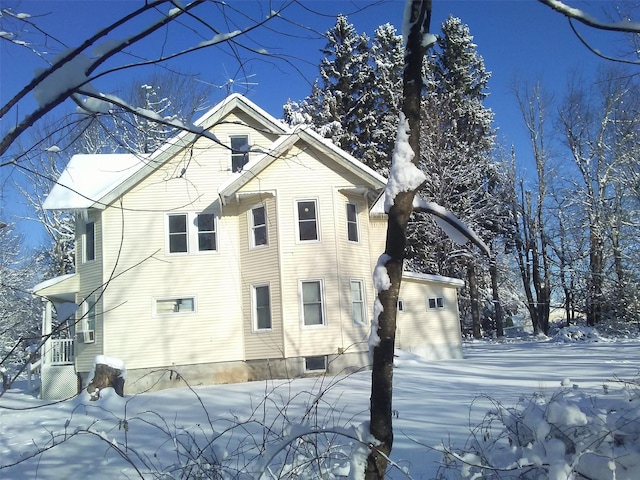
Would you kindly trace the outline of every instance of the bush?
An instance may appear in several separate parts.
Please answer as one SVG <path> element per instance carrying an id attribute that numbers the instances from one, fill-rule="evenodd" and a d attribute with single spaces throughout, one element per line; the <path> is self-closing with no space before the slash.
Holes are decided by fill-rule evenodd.
<path id="1" fill-rule="evenodd" d="M 486 415 L 482 423 L 473 429 L 466 447 L 462 451 L 442 446 L 443 464 L 439 474 L 442 479 L 464 478 L 537 479 L 567 480 L 574 479 L 636 479 L 640 470 L 640 390 L 637 382 L 617 382 L 615 390 L 604 384 L 602 395 L 590 395 L 583 392 L 569 381 L 564 380 L 561 389 L 548 399 L 541 395 L 521 399 L 517 406 L 509 408 L 490 398 L 494 407 Z"/>

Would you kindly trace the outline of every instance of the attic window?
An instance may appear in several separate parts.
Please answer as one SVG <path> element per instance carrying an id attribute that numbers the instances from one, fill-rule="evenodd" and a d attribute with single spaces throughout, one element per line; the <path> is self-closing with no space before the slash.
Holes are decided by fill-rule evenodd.
<path id="1" fill-rule="evenodd" d="M 249 162 L 249 139 L 247 135 L 230 136 L 231 160 L 232 169 L 233 173 L 242 171 L 243 167 Z"/>
<path id="2" fill-rule="evenodd" d="M 428 298 L 428 302 L 427 303 L 428 309 L 443 309 L 444 307 L 444 301 L 442 297 L 436 297 L 434 298 Z"/>

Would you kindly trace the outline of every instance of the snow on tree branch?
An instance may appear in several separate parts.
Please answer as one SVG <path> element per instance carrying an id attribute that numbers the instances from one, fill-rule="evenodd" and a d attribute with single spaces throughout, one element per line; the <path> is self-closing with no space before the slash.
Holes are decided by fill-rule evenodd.
<path id="1" fill-rule="evenodd" d="M 559 0 L 537 0 L 540 2 L 571 19 L 576 20 L 590 27 L 602 30 L 629 33 L 640 33 L 640 22 L 633 22 L 629 20 L 624 20 L 617 22 L 604 22 L 579 9 L 570 6 Z"/>

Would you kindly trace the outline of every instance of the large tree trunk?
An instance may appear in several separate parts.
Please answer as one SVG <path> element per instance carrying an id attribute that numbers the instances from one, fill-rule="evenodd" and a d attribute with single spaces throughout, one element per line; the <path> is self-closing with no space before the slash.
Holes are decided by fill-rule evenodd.
<path id="1" fill-rule="evenodd" d="M 490 260 L 490 272 L 494 310 L 496 329 L 496 336 L 499 338 L 504 336 L 504 313 L 499 299 L 498 284 L 497 266 L 495 258 Z"/>
<path id="2" fill-rule="evenodd" d="M 385 263 L 391 286 L 387 289 L 381 289 L 378 296 L 382 309 L 377 318 L 379 343 L 373 347 L 373 358 L 370 415 L 370 432 L 377 441 L 377 445 L 372 448 L 366 465 L 365 476 L 367 480 L 382 480 L 385 476 L 387 465 L 393 442 L 392 409 L 393 358 L 394 354 L 397 304 L 401 282 L 406 243 L 406 230 L 408 221 L 413 209 L 414 189 L 397 193 L 388 212 L 388 223 L 385 252 Z M 402 111 L 409 126 L 409 143 L 414 155 L 412 161 L 417 166 L 420 155 L 420 103 L 422 91 L 422 66 L 424 56 L 429 45 L 425 40 L 425 34 L 430 30 L 431 0 L 412 0 L 407 6 L 410 10 L 409 18 L 410 28 L 406 41 L 405 58 L 405 68 L 403 74 L 403 102 Z"/>
<path id="3" fill-rule="evenodd" d="M 472 330 L 474 339 L 479 339 L 482 337 L 481 330 L 481 322 L 478 296 L 477 275 L 476 277 L 475 263 L 471 260 L 468 264 L 468 276 L 469 292 L 471 304 Z"/>

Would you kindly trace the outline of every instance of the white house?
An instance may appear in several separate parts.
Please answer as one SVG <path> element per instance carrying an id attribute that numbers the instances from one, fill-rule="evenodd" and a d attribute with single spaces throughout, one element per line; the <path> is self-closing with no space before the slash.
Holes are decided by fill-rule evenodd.
<path id="1" fill-rule="evenodd" d="M 70 339 L 48 339 L 43 353 L 42 390 L 44 396 L 64 395 L 53 388 L 66 378 L 70 390 L 76 389 L 76 374 L 85 382 L 97 354 L 122 359 L 127 369 L 126 393 L 178 385 L 171 370 L 193 385 L 296 376 L 322 372 L 337 374 L 369 366 L 367 342 L 375 297 L 371 273 L 385 242 L 386 216 L 372 209 L 387 180 L 325 139 L 306 128 L 289 128 L 241 95 L 231 95 L 195 122 L 207 134 L 179 133 L 152 155 L 74 155 L 45 202 L 45 208 L 73 211 L 76 215 L 76 273 L 42 283 L 34 291 L 47 300 L 43 316 L 43 334 L 51 333 L 54 305 L 79 306 L 69 321 Z M 457 289 L 463 284 L 461 280 L 408 273 L 402 285 L 397 346 L 433 358 L 462 357 L 457 302 Z"/>

